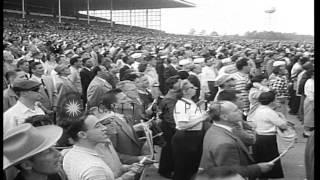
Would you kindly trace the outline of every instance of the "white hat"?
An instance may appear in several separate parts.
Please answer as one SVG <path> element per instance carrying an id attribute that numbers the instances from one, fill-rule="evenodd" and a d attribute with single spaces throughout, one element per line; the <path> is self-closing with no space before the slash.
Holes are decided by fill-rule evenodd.
<path id="1" fill-rule="evenodd" d="M 58 141 L 61 136 L 63 131 L 61 127 L 53 125 L 49 125 L 37 127 L 35 127 L 28 123 L 18 125 L 18 126 L 9 130 L 4 134 L 3 145 L 3 153 L 4 157 L 3 162 L 3 170 L 18 163 L 25 159 L 29 158 L 51 147 Z"/>
<path id="2" fill-rule="evenodd" d="M 188 43 L 183 46 L 185 47 L 192 47 L 192 45 Z"/>
<path id="3" fill-rule="evenodd" d="M 192 63 L 190 59 L 183 59 L 179 61 L 179 65 L 184 66 L 184 65 L 188 65 L 188 64 Z"/>
<path id="4" fill-rule="evenodd" d="M 223 64 L 227 64 L 232 62 L 231 58 L 224 58 L 226 59 L 222 59 L 221 61 Z"/>
<path id="5" fill-rule="evenodd" d="M 142 57 L 142 53 L 135 53 L 130 56 L 135 59 L 140 58 Z"/>
<path id="6" fill-rule="evenodd" d="M 285 65 L 286 65 L 286 62 L 284 61 L 274 61 L 273 66 L 274 67 Z"/>
<path id="7" fill-rule="evenodd" d="M 194 63 L 197 64 L 203 63 L 205 60 L 205 58 L 196 58 L 195 60 L 194 58 Z"/>

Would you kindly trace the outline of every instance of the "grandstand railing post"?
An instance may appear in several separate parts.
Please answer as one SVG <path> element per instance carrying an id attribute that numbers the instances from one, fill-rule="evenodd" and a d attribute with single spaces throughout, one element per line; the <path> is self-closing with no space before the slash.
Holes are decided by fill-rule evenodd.
<path id="1" fill-rule="evenodd" d="M 89 10 L 90 6 L 89 8 L 90 0 L 87 0 L 87 14 L 88 24 L 89 26 L 90 22 Z"/>
<path id="2" fill-rule="evenodd" d="M 112 16 L 113 6 L 113 0 L 110 0 L 110 18 L 111 24 L 111 28 L 113 28 L 113 20 Z"/>
<path id="3" fill-rule="evenodd" d="M 24 20 L 25 16 L 25 7 L 24 0 L 22 0 L 22 17 Z"/>
<path id="4" fill-rule="evenodd" d="M 148 28 L 148 9 L 146 9 L 146 15 L 145 13 L 146 19 L 146 28 Z"/>
<path id="5" fill-rule="evenodd" d="M 59 19 L 59 23 L 61 23 L 61 0 L 59 0 L 58 3 L 58 7 Z"/>

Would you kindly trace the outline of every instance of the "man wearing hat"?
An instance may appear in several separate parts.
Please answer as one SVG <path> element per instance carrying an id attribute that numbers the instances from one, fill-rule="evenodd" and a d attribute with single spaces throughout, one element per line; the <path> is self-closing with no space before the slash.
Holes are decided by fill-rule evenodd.
<path id="1" fill-rule="evenodd" d="M 12 128 L 13 128 L 20 124 L 24 123 L 25 119 L 31 116 L 36 115 L 43 115 L 45 114 L 43 110 L 39 107 L 36 104 L 37 100 L 38 102 L 40 97 L 39 91 L 41 83 L 35 81 L 22 79 L 16 79 L 13 83 L 13 90 L 19 94 L 19 98 L 16 104 L 10 108 L 4 113 L 3 126 L 4 134 Z"/>
<path id="2" fill-rule="evenodd" d="M 13 180 L 27 180 L 60 179 L 58 174 L 61 172 L 60 157 L 61 157 L 58 151 L 53 148 L 55 144 L 62 135 L 62 128 L 54 125 L 50 125 L 38 127 L 35 127 L 28 123 L 22 124 L 9 130 L 4 136 L 3 143 L 3 153 L 4 157 L 3 164 L 3 169 L 8 172 L 14 167 L 15 167 L 21 171 L 18 174 Z"/>

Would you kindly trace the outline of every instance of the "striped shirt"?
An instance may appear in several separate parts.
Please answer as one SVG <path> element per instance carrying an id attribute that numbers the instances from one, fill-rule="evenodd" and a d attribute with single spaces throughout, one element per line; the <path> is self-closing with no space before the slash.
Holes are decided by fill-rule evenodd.
<path id="1" fill-rule="evenodd" d="M 235 90 L 239 91 L 241 92 L 237 94 L 238 99 L 241 103 L 240 107 L 238 108 L 242 109 L 243 112 L 247 113 L 249 110 L 249 105 L 250 105 L 248 96 L 249 94 L 249 90 L 248 92 L 247 86 L 250 82 L 249 76 L 250 75 L 239 72 L 237 72 L 233 74 L 232 75 L 235 80 Z"/>

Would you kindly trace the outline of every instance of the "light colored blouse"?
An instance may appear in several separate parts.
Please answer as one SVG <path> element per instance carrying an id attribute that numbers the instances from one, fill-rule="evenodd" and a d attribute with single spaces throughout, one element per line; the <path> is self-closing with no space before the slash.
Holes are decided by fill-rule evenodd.
<path id="1" fill-rule="evenodd" d="M 176 129 L 181 130 L 186 130 L 190 131 L 197 130 L 201 130 L 202 128 L 202 121 L 206 118 L 206 114 L 204 110 L 203 110 L 198 106 L 193 101 L 188 99 L 183 98 L 180 100 L 178 100 L 175 106 L 174 114 L 173 114 L 176 125 Z"/>
<path id="2" fill-rule="evenodd" d="M 256 133 L 260 135 L 275 135 L 277 131 L 276 127 L 282 126 L 282 125 L 286 124 L 286 120 L 283 114 L 280 113 L 273 110 L 268 106 L 264 105 L 259 105 L 248 121 L 250 122 L 251 121 L 253 122 L 256 128 L 255 129 Z"/>

